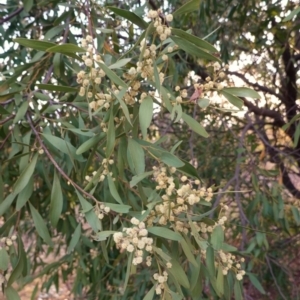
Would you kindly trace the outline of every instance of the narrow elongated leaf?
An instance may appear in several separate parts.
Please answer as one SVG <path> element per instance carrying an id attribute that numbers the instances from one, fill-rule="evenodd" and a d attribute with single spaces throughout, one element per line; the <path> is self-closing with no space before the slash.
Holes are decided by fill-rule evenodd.
<path id="1" fill-rule="evenodd" d="M 13 187 L 13 192 L 15 195 L 21 192 L 25 187 L 28 183 L 35 169 L 36 164 L 38 156 L 37 152 L 33 157 L 31 161 L 21 174 L 17 180 Z"/>
<path id="2" fill-rule="evenodd" d="M 199 175 L 197 171 L 194 166 L 193 166 L 188 162 L 182 159 L 180 160 L 185 163 L 183 167 L 180 167 L 177 169 L 184 173 L 195 178 L 196 178 L 200 179 Z"/>
<path id="3" fill-rule="evenodd" d="M 101 231 L 96 234 L 96 237 L 97 241 L 104 241 L 110 236 L 116 232 L 117 231 L 113 231 L 110 230 L 106 231 Z"/>
<path id="4" fill-rule="evenodd" d="M 29 202 L 30 206 L 30 209 L 34 224 L 39 235 L 49 246 L 53 247 L 53 243 L 52 241 L 48 230 L 46 224 L 45 224 L 43 219 L 37 210 Z"/>
<path id="5" fill-rule="evenodd" d="M 185 239 L 182 238 L 180 241 L 180 243 L 184 253 L 190 263 L 191 262 L 196 268 L 198 265 L 198 264 L 195 259 L 194 255 L 192 253 L 192 248 L 191 250 L 188 244 L 185 240 Z"/>
<path id="6" fill-rule="evenodd" d="M 129 279 L 131 268 L 133 264 L 132 263 L 133 257 L 133 253 L 132 251 L 129 255 L 127 263 L 127 267 L 125 279 L 124 284 L 124 290 L 126 290 Z"/>
<path id="7" fill-rule="evenodd" d="M 82 212 L 85 213 L 93 209 L 93 208 L 92 204 L 87 201 L 76 189 L 75 191 L 77 195 L 79 200 L 82 207 Z"/>
<path id="8" fill-rule="evenodd" d="M 300 7 L 299 7 L 295 9 L 294 9 L 291 13 L 282 20 L 282 22 L 286 22 L 292 20 L 294 16 L 296 16 L 299 12 L 300 14 Z"/>
<path id="9" fill-rule="evenodd" d="M 209 273 L 212 278 L 215 278 L 215 262 L 214 249 L 212 247 L 208 247 L 206 250 L 206 263 L 207 269 Z"/>
<path id="10" fill-rule="evenodd" d="M 251 282 L 255 288 L 259 291 L 260 291 L 260 293 L 265 295 L 266 293 L 263 287 L 260 282 L 255 275 L 251 273 L 247 273 L 247 275 L 248 275 Z"/>
<path id="11" fill-rule="evenodd" d="M 105 64 L 101 63 L 97 63 L 99 64 L 101 68 L 105 73 L 111 80 L 113 82 L 117 85 L 121 86 L 127 89 L 128 87 L 126 83 L 118 76 L 108 67 Z"/>
<path id="12" fill-rule="evenodd" d="M 173 36 L 171 38 L 174 42 L 176 44 L 180 47 L 179 48 L 191 55 L 198 57 L 202 59 L 206 59 L 212 61 L 217 61 L 221 62 L 219 58 L 209 53 L 195 45 L 189 42 L 182 38 Z"/>
<path id="13" fill-rule="evenodd" d="M 208 134 L 202 125 L 200 124 L 194 119 L 188 115 L 184 113 L 182 114 L 182 118 L 193 131 L 204 137 L 208 137 L 209 136 Z"/>
<path id="14" fill-rule="evenodd" d="M 182 236 L 180 234 L 169 229 L 164 227 L 160 227 L 154 226 L 148 228 L 148 232 L 154 234 L 154 235 L 162 237 L 169 240 L 180 241 L 182 240 Z"/>
<path id="15" fill-rule="evenodd" d="M 109 66 L 110 69 L 119 69 L 121 68 L 131 61 L 131 58 L 127 58 L 125 59 L 126 58 L 122 59 L 119 60 L 115 63 Z"/>
<path id="16" fill-rule="evenodd" d="M 243 296 L 240 282 L 236 280 L 234 284 L 234 297 L 235 295 L 234 299 L 237 300 L 243 300 Z"/>
<path id="17" fill-rule="evenodd" d="M 144 140 L 148 139 L 147 138 L 147 130 L 151 123 L 153 115 L 153 101 L 152 97 L 148 96 L 145 98 L 144 98 L 140 106 L 139 111 L 139 121 Z"/>
<path id="18" fill-rule="evenodd" d="M 125 103 L 123 100 L 123 96 L 125 95 L 126 91 L 126 89 L 124 88 L 117 94 L 114 93 L 114 94 L 118 100 L 125 116 L 128 122 L 132 125 L 131 121 L 130 116 L 127 105 Z"/>
<path id="19" fill-rule="evenodd" d="M 68 253 L 72 252 L 74 248 L 75 248 L 79 241 L 81 234 L 81 224 L 79 223 L 76 228 L 74 232 L 68 247 L 67 251 Z"/>
<path id="20" fill-rule="evenodd" d="M 133 187 L 134 186 L 139 182 L 145 178 L 151 175 L 152 173 L 153 175 L 153 171 L 148 171 L 150 172 L 141 173 L 143 174 L 133 176 L 131 181 L 130 182 L 130 187 Z"/>
<path id="21" fill-rule="evenodd" d="M 129 11 L 125 10 L 115 7 L 111 6 L 107 6 L 106 8 L 112 11 L 116 14 L 128 20 L 134 24 L 138 26 L 143 29 L 146 29 L 148 25 L 147 22 L 146 22 L 134 13 Z"/>
<path id="22" fill-rule="evenodd" d="M 0 203 L 0 216 L 1 216 L 6 212 L 13 202 L 16 196 L 16 194 L 14 193 L 10 194 Z"/>
<path id="23" fill-rule="evenodd" d="M 76 150 L 76 154 L 79 155 L 89 150 L 94 146 L 98 144 L 106 135 L 107 134 L 103 132 L 93 137 L 85 142 Z"/>
<path id="24" fill-rule="evenodd" d="M 155 290 L 155 286 L 156 288 L 155 284 L 148 292 L 143 299 L 144 300 L 152 300 L 154 296 Z"/>
<path id="25" fill-rule="evenodd" d="M 223 90 L 220 90 L 219 92 L 226 97 L 229 102 L 233 105 L 239 108 L 239 109 L 243 109 L 242 108 L 244 104 L 242 100 L 234 95 L 227 92 Z"/>
<path id="26" fill-rule="evenodd" d="M 5 288 L 4 295 L 5 293 L 5 299 L 8 300 L 21 300 L 21 299 L 17 292 L 13 287 L 9 286 L 10 287 Z"/>
<path id="27" fill-rule="evenodd" d="M 50 213 L 50 220 L 53 227 L 55 227 L 57 224 L 59 220 L 63 207 L 63 196 L 61 187 L 59 179 L 55 170 L 54 173 L 53 183 L 51 195 L 50 210 L 49 215 Z"/>
<path id="28" fill-rule="evenodd" d="M 111 108 L 110 113 L 108 125 L 107 135 L 106 150 L 106 156 L 108 159 L 113 151 L 115 143 L 115 128 L 114 123 L 113 108 Z"/>
<path id="29" fill-rule="evenodd" d="M 13 40 L 14 42 L 18 43 L 23 46 L 34 49 L 42 51 L 46 51 L 47 49 L 51 47 L 56 46 L 56 44 L 54 43 L 44 41 L 32 40 L 24 38 L 17 38 Z"/>
<path id="30" fill-rule="evenodd" d="M 5 248 L 1 248 L 0 251 L 0 270 L 2 271 L 6 271 L 8 269 L 9 263 L 9 256 Z"/>
<path id="31" fill-rule="evenodd" d="M 220 250 L 222 247 L 224 240 L 224 233 L 221 225 L 217 225 L 213 230 L 213 231 L 211 235 L 211 241 L 212 247 L 216 250 Z"/>
<path id="32" fill-rule="evenodd" d="M 119 204 L 104 202 L 105 206 L 110 207 L 110 209 L 118 213 L 128 213 L 131 208 L 131 206 L 122 204 L 123 205 L 119 205 Z"/>
<path id="33" fill-rule="evenodd" d="M 187 2 L 176 10 L 173 14 L 174 17 L 178 17 L 184 14 L 199 10 L 201 0 L 192 0 Z"/>
<path id="34" fill-rule="evenodd" d="M 218 52 L 216 48 L 207 42 L 195 36 L 184 31 L 180 29 L 172 28 L 172 34 L 176 35 L 192 43 L 193 44 L 210 52 Z"/>
<path id="35" fill-rule="evenodd" d="M 42 90 L 56 91 L 61 92 L 70 93 L 74 92 L 78 92 L 78 88 L 73 88 L 73 87 L 57 85 L 47 84 L 37 84 L 37 87 Z"/>
<path id="36" fill-rule="evenodd" d="M 29 199 L 32 194 L 33 190 L 33 181 L 34 183 L 33 177 L 31 177 L 24 189 L 19 193 L 16 204 L 16 210 L 18 210 L 19 211 L 26 203 Z"/>
<path id="37" fill-rule="evenodd" d="M 70 156 L 70 157 L 79 161 L 85 161 L 85 160 L 81 155 L 77 155 L 76 153 L 77 149 L 69 142 L 68 141 L 53 135 L 44 133 L 42 135 L 51 145 L 59 150 L 64 153 Z"/>
<path id="38" fill-rule="evenodd" d="M 12 285 L 21 275 L 24 269 L 24 266 L 26 269 L 27 261 L 26 256 L 24 250 L 24 246 L 21 238 L 19 235 L 17 240 L 18 244 L 18 259 L 16 264 L 8 280 L 7 285 L 8 287 Z"/>
<path id="39" fill-rule="evenodd" d="M 144 151 L 140 144 L 136 142 L 136 141 L 132 139 L 128 139 L 128 145 L 127 154 L 130 158 L 133 164 L 134 170 L 137 175 L 142 174 L 145 172 L 145 156 Z"/>
<path id="40" fill-rule="evenodd" d="M 120 197 L 115 185 L 115 184 L 111 176 L 108 174 L 107 176 L 109 188 L 110 192 L 113 197 L 119 204 L 123 204 L 121 197 Z"/>
<path id="41" fill-rule="evenodd" d="M 30 102 L 27 101 L 23 102 L 21 106 L 19 108 L 15 117 L 13 121 L 13 123 L 16 123 L 22 119 L 23 119 L 27 111 L 29 104 L 29 103 Z"/>
<path id="42" fill-rule="evenodd" d="M 185 164 L 178 158 L 175 155 L 168 152 L 164 152 L 160 157 L 161 160 L 166 164 L 170 166 L 177 167 L 175 168 L 183 167 Z"/>
<path id="43" fill-rule="evenodd" d="M 170 269 L 167 269 L 168 274 L 170 272 L 179 284 L 188 289 L 190 288 L 189 280 L 188 279 L 186 274 L 183 269 L 177 261 L 177 260 L 172 258 L 171 262 L 172 266 Z"/>
<path id="44" fill-rule="evenodd" d="M 75 54 L 76 53 L 85 53 L 86 51 L 86 49 L 80 47 L 74 44 L 70 44 L 66 43 L 66 44 L 52 46 L 48 48 L 47 47 L 47 52 L 58 53 L 66 54 L 71 53 Z"/>
<path id="45" fill-rule="evenodd" d="M 249 88 L 243 87 L 227 87 L 229 88 L 224 88 L 221 90 L 229 93 L 238 97 L 247 97 L 260 99 L 260 95 L 254 90 Z"/>

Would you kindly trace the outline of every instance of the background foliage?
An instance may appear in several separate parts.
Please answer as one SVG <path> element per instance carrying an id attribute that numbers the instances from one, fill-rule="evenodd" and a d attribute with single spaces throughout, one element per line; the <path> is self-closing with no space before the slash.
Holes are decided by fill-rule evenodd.
<path id="1" fill-rule="evenodd" d="M 155 186 L 151 177 L 144 177 L 137 186 L 130 184 L 133 176 L 150 170 L 156 162 L 150 154 L 139 131 L 151 114 L 152 124 L 148 130 L 149 142 L 158 144 L 160 160 L 170 165 L 179 164 L 175 156 L 164 156 L 177 142 L 182 141 L 173 152 L 184 162 L 185 172 L 200 178 L 205 187 L 214 186 L 215 195 L 210 208 L 199 207 L 192 213 L 199 214 L 209 211 L 207 216 L 217 220 L 220 202 L 229 205 L 225 234 L 227 243 L 233 245 L 246 260 L 243 267 L 247 273 L 242 284 L 233 284 L 233 272 L 228 278 L 221 294 L 214 286 L 214 280 L 219 280 L 216 271 L 211 272 L 208 264 L 202 261 L 200 271 L 188 265 L 186 255 L 179 250 L 175 257 L 185 266 L 189 280 L 197 275 L 198 280 L 194 291 L 183 285 L 181 294 L 194 299 L 225 298 L 233 292 L 235 299 L 297 299 L 299 295 L 297 280 L 299 273 L 298 257 L 300 216 L 299 211 L 299 161 L 300 137 L 298 95 L 300 47 L 299 42 L 299 11 L 294 1 L 168 1 L 128 1 L 124 3 L 109 1 L 30 1 L 8 1 L 0 6 L 1 41 L 0 130 L 1 168 L 0 184 L 1 244 L 0 268 L 3 275 L 9 272 L 8 280 L 2 284 L 8 299 L 18 299 L 11 285 L 17 279 L 19 286 L 30 282 L 36 277 L 47 275 L 43 288 L 48 290 L 53 283 L 57 287 L 70 276 L 73 280 L 72 293 L 78 297 L 93 299 L 142 299 L 153 285 L 153 274 L 146 268 L 134 270 L 127 268 L 128 256 L 116 249 L 111 238 L 99 242 L 93 238 L 99 230 L 119 230 L 122 221 L 125 228 L 132 216 L 139 217 Z M 173 122 L 171 109 L 149 111 L 145 103 L 143 116 L 139 105 L 128 106 L 128 112 L 120 100 L 110 110 L 93 113 L 84 97 L 78 95 L 77 73 L 85 68 L 81 57 L 80 40 L 88 34 L 95 37 L 95 46 L 107 66 L 116 65 L 111 74 L 103 78 L 103 90 L 111 86 L 111 80 L 123 85 L 119 80 L 140 58 L 139 44 L 142 33 L 151 33 L 144 15 L 148 10 L 162 8 L 164 15 L 176 12 L 171 26 L 188 32 L 214 45 L 219 53 L 205 44 L 195 50 L 195 39 L 189 44 L 187 37 L 173 31 L 179 50 L 169 55 L 164 84 L 172 94 L 176 85 L 188 89 L 190 84 L 186 79 L 191 70 L 198 76 L 201 83 L 214 74 L 210 59 L 219 60 L 229 64 L 225 85 L 229 87 L 235 85 L 249 87 L 259 92 L 261 98 L 253 97 L 250 91 L 241 89 L 226 100 L 216 97 L 216 93 L 208 94 L 210 102 L 203 100 L 197 105 L 181 104 L 182 111 L 198 121 L 205 129 L 187 122 Z M 110 170 L 117 180 L 113 183 L 108 177 L 101 183 L 90 184 L 85 176 L 101 176 L 103 158 L 109 158 L 114 151 L 114 162 Z M 109 204 L 112 211 L 99 223 L 93 208 L 98 200 Z M 178 242 L 166 243 L 163 236 L 157 239 L 157 245 L 170 255 Z M 147 93 L 153 87 L 161 89 L 160 82 L 156 81 L 142 86 Z M 242 112 L 228 111 L 228 101 L 242 108 Z M 114 117 L 125 117 L 122 126 L 114 126 Z M 19 236 L 8 246 L 5 237 Z M 200 137 L 195 131 L 204 135 L 209 134 L 208 138 Z M 135 162 L 131 162 L 127 154 L 128 150 L 131 155 Z M 127 289 L 123 291 L 124 283 L 129 279 Z M 48 256 L 58 257 L 47 263 Z M 190 248 L 196 247 L 190 237 Z M 175 284 L 171 290 L 179 291 Z"/>

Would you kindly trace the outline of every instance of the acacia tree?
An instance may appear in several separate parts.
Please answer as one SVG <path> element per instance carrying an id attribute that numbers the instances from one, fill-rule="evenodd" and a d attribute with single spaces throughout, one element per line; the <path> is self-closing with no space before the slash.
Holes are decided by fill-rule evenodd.
<path id="1" fill-rule="evenodd" d="M 246 270 L 249 280 L 264 294 L 263 288 L 250 270 L 257 270 L 256 258 L 266 258 L 272 265 L 273 257 L 267 256 L 268 248 L 274 250 L 272 243 L 263 231 L 275 223 L 277 232 L 291 218 L 284 215 L 284 206 L 279 186 L 268 187 L 269 180 L 261 180 L 261 170 L 256 170 L 257 160 L 252 152 L 257 143 L 247 132 L 256 128 L 250 114 L 246 124 L 234 117 L 219 104 L 210 105 L 212 95 L 217 94 L 227 97 L 226 104 L 231 103 L 239 109 L 245 104 L 254 107 L 247 97 L 260 98 L 256 92 L 243 88 L 226 87 L 225 74 L 230 71 L 226 66 L 221 67 L 216 48 L 191 33 L 203 37 L 210 33 L 202 24 L 197 26 L 197 15 L 202 20 L 214 10 L 206 7 L 209 2 L 191 1 L 183 5 L 175 1 L 169 3 L 168 11 L 160 10 L 156 2 L 149 0 L 149 12 L 146 6 L 132 1 L 131 5 L 105 6 L 92 2 L 70 2 L 62 6 L 55 1 L 45 3 L 26 1 L 20 9 L 14 1 L 10 1 L 2 16 L 3 34 L 7 42 L 4 46 L 1 89 L 1 145 L 3 165 L 1 169 L 2 200 L 0 207 L 3 224 L 0 230 L 2 235 L 1 264 L 3 287 L 7 299 L 18 299 L 12 283 L 17 280 L 21 284 L 29 282 L 35 277 L 47 274 L 46 289 L 73 274 L 73 294 L 92 298 L 138 298 L 152 299 L 155 294 L 166 299 L 189 297 L 200 299 L 209 297 L 229 299 L 233 293 L 236 299 L 242 298 L 241 280 Z M 232 185 L 235 190 L 234 199 L 236 204 L 230 209 L 232 226 L 226 236 L 236 236 L 235 246 L 243 250 L 249 263 L 245 266 L 236 249 L 224 242 L 224 223 L 229 216 L 226 205 L 220 202 L 222 193 Z M 246 155 L 251 155 L 250 166 L 256 172 L 249 183 L 249 173 L 242 174 Z M 39 256 L 45 253 L 62 253 L 57 260 L 47 265 Z M 225 35 L 216 31 L 207 38 L 217 46 Z M 216 14 L 232 5 L 230 1 L 214 8 Z M 188 71 L 195 71 L 203 80 L 190 78 Z M 222 42 L 222 59 L 228 60 L 226 48 Z M 254 187 L 256 193 L 239 193 L 243 186 L 245 191 Z M 266 273 L 260 267 L 261 283 L 265 280 Z M 270 213 L 269 198 L 275 199 Z M 240 5 L 240 11 L 246 13 L 248 7 Z M 249 197 L 256 197 L 250 206 Z M 36 241 L 28 245 L 28 238 Z"/>

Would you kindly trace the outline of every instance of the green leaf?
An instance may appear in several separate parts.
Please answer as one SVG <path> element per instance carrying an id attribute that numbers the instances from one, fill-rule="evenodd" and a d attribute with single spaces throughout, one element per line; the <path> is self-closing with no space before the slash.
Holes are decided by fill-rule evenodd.
<path id="1" fill-rule="evenodd" d="M 189 42 L 182 38 L 173 36 L 171 38 L 174 42 L 174 43 L 178 45 L 180 49 L 193 56 L 194 56 L 198 57 L 202 59 L 206 59 L 212 61 L 217 61 L 221 62 L 221 60 L 217 57 L 209 53 L 195 45 Z"/>
<path id="2" fill-rule="evenodd" d="M 154 296 L 156 286 L 154 285 L 148 292 L 143 299 L 144 300 L 152 300 Z"/>
<path id="3" fill-rule="evenodd" d="M 139 120 L 141 129 L 143 136 L 143 137 L 146 141 L 148 135 L 147 134 L 147 130 L 151 123 L 153 115 L 153 101 L 152 97 L 148 96 L 147 97 L 143 99 L 141 104 L 139 108 Z"/>
<path id="4" fill-rule="evenodd" d="M 263 287 L 260 282 L 257 278 L 253 273 L 247 273 L 247 275 L 248 275 L 251 282 L 255 288 L 259 291 L 260 291 L 261 294 L 265 295 L 266 293 Z"/>
<path id="5" fill-rule="evenodd" d="M 59 150 L 64 153 L 68 155 L 72 158 L 82 162 L 82 161 L 86 161 L 85 160 L 81 155 L 77 155 L 76 153 L 77 149 L 69 142 L 68 141 L 53 135 L 44 133 L 42 135 L 51 145 Z"/>
<path id="6" fill-rule="evenodd" d="M 32 40 L 25 38 L 17 38 L 12 40 L 17 43 L 18 43 L 23 46 L 41 51 L 46 51 L 47 49 L 56 45 L 55 43 L 47 42 L 46 41 Z"/>
<path id="7" fill-rule="evenodd" d="M 78 88 L 71 87 L 67 86 L 56 85 L 48 84 L 38 84 L 36 85 L 39 89 L 44 90 L 55 91 L 69 93 L 70 91 L 70 93 L 74 92 L 78 92 Z"/>
<path id="8" fill-rule="evenodd" d="M 32 9 L 34 2 L 33 0 L 24 0 L 23 3 L 24 11 L 28 12 L 26 13 L 30 12 L 31 8 Z"/>
<path id="9" fill-rule="evenodd" d="M 4 115 L 9 114 L 11 113 L 6 110 L 1 106 L 0 107 L 0 114 Z"/>
<path id="10" fill-rule="evenodd" d="M 237 251 L 237 248 L 228 244 L 224 243 L 223 243 L 221 247 L 221 249 L 225 252 L 232 252 Z"/>
<path id="11" fill-rule="evenodd" d="M 204 109 L 208 107 L 210 102 L 210 100 L 205 98 L 202 98 L 197 101 L 197 102 L 200 107 Z"/>
<path id="12" fill-rule="evenodd" d="M 210 136 L 208 134 L 202 125 L 200 124 L 194 119 L 188 115 L 184 113 L 182 114 L 182 118 L 193 131 L 206 138 L 206 137 Z"/>
<path id="13" fill-rule="evenodd" d="M 132 263 L 133 257 L 133 253 L 132 251 L 129 255 L 127 262 L 127 267 L 125 279 L 123 287 L 125 291 L 126 290 L 129 279 L 131 268 L 133 264 Z"/>
<path id="14" fill-rule="evenodd" d="M 19 177 L 15 183 L 13 187 L 13 193 L 16 195 L 22 191 L 25 188 L 34 172 L 38 156 L 38 153 L 36 153 L 33 157 L 31 161 L 24 170 Z"/>
<path id="15" fill-rule="evenodd" d="M 59 178 L 58 177 L 56 171 L 54 171 L 53 185 L 52 188 L 51 196 L 50 209 L 49 216 L 51 223 L 53 227 L 56 227 L 63 209 L 63 196 Z"/>
<path id="16" fill-rule="evenodd" d="M 208 247 L 206 250 L 206 263 L 207 269 L 209 273 L 212 278 L 215 278 L 215 262 L 214 249 L 212 247 Z"/>
<path id="17" fill-rule="evenodd" d="M 291 13 L 282 20 L 282 22 L 286 22 L 292 20 L 294 16 L 296 16 L 300 11 L 300 7 L 299 7 L 295 9 L 294 9 Z"/>
<path id="18" fill-rule="evenodd" d="M 224 241 L 224 233 L 221 225 L 219 225 L 214 228 L 212 233 L 211 236 L 211 243 L 213 248 L 218 251 L 219 250 L 221 249 Z"/>
<path id="19" fill-rule="evenodd" d="M 92 204 L 87 201 L 75 188 L 75 191 L 80 202 L 82 208 L 82 212 L 85 213 L 92 210 L 93 208 Z"/>
<path id="20" fill-rule="evenodd" d="M 184 162 L 184 166 L 183 167 L 179 167 L 178 170 L 186 174 L 195 178 L 200 179 L 200 178 L 197 171 L 194 166 L 193 166 L 188 162 L 182 159 L 180 160 Z"/>
<path id="21" fill-rule="evenodd" d="M 223 270 L 222 266 L 219 266 L 218 269 L 217 279 L 216 282 L 216 286 L 220 294 L 219 296 L 223 295 L 224 293 L 224 279 Z"/>
<path id="22" fill-rule="evenodd" d="M 161 248 L 156 248 L 158 247 L 153 246 L 154 253 L 155 251 L 161 258 L 167 262 L 171 261 L 171 257 L 167 254 L 164 252 L 163 251 Z"/>
<path id="23" fill-rule="evenodd" d="M 60 25 L 53 27 L 49 30 L 47 32 L 44 37 L 44 40 L 50 40 L 54 37 L 61 34 L 64 29 L 65 31 L 65 25 Z"/>
<path id="24" fill-rule="evenodd" d="M 235 295 L 234 299 L 237 300 L 243 300 L 242 289 L 241 290 L 241 285 L 239 281 L 235 280 L 234 287 L 234 297 Z"/>
<path id="25" fill-rule="evenodd" d="M 105 73 L 111 80 L 113 82 L 117 85 L 122 87 L 128 89 L 128 87 L 126 83 L 118 76 L 104 64 L 102 63 L 97 63 L 99 64 L 101 68 Z"/>
<path id="26" fill-rule="evenodd" d="M 72 252 L 74 248 L 75 248 L 79 241 L 81 234 L 81 224 L 79 223 L 76 228 L 73 234 L 68 247 L 67 251 L 68 253 Z"/>
<path id="27" fill-rule="evenodd" d="M 164 163 L 170 166 L 178 168 L 184 166 L 184 162 L 182 162 L 179 158 L 172 154 L 168 152 L 163 152 L 160 158 Z"/>
<path id="28" fill-rule="evenodd" d="M 252 98 L 259 99 L 261 98 L 259 94 L 254 90 L 249 88 L 241 87 L 227 87 L 229 88 L 224 88 L 220 91 L 224 91 L 228 93 L 229 93 L 238 97 L 248 97 Z"/>
<path id="29" fill-rule="evenodd" d="M 122 100 L 124 99 L 122 99 L 126 92 L 126 88 L 124 88 L 117 94 L 114 93 L 114 94 L 118 100 L 125 116 L 130 125 L 132 125 L 129 113 L 128 108 L 124 101 Z"/>
<path id="30" fill-rule="evenodd" d="M 106 135 L 107 134 L 103 132 L 99 134 L 98 134 L 90 139 L 86 141 L 76 150 L 76 154 L 79 155 L 89 150 L 94 146 L 98 144 Z"/>
<path id="31" fill-rule="evenodd" d="M 110 231 L 101 231 L 96 234 L 96 240 L 99 241 L 104 241 L 110 236 L 116 232 L 117 231 L 113 231 L 109 230 Z"/>
<path id="32" fill-rule="evenodd" d="M 86 49 L 80 47 L 74 44 L 67 43 L 65 44 L 52 46 L 46 49 L 47 52 L 55 53 L 70 54 L 81 53 L 85 53 L 86 51 Z"/>
<path id="33" fill-rule="evenodd" d="M 124 214 L 128 213 L 131 208 L 131 206 L 122 204 L 122 205 L 112 203 L 104 202 L 105 206 L 109 207 L 112 211 L 114 211 L 118 213 L 124 213 Z"/>
<path id="34" fill-rule="evenodd" d="M 0 203 L 0 216 L 2 216 L 8 209 L 10 207 L 16 196 L 16 194 L 14 193 L 10 194 Z"/>
<path id="35" fill-rule="evenodd" d="M 105 7 L 110 10 L 116 14 L 128 20 L 134 24 L 138 26 L 143 29 L 146 29 L 148 25 L 148 23 L 146 22 L 134 13 L 126 10 L 124 10 L 116 7 L 110 6 Z"/>
<path id="36" fill-rule="evenodd" d="M 18 109 L 15 117 L 13 121 L 14 125 L 15 124 L 22 119 L 23 119 L 27 111 L 29 104 L 29 102 L 28 101 L 24 101 Z"/>
<path id="37" fill-rule="evenodd" d="M 128 141 L 128 145 L 127 154 L 130 158 L 133 164 L 134 170 L 133 170 L 137 175 L 142 174 L 145 172 L 145 154 L 143 149 L 139 143 L 138 143 L 134 140 L 129 138 Z"/>
<path id="38" fill-rule="evenodd" d="M 172 34 L 176 35 L 187 41 L 188 41 L 197 46 L 210 52 L 218 52 L 216 48 L 209 43 L 191 34 L 180 29 L 172 28 Z"/>
<path id="39" fill-rule="evenodd" d="M 174 17 L 182 17 L 183 14 L 189 13 L 194 11 L 199 10 L 201 0 L 192 0 L 187 2 L 176 10 L 173 14 Z"/>
<path id="40" fill-rule="evenodd" d="M 191 262 L 194 266 L 198 267 L 198 264 L 196 260 L 195 259 L 195 258 L 192 253 L 193 249 L 190 248 L 188 244 L 185 240 L 185 239 L 182 238 L 180 241 L 181 246 L 189 262 Z"/>
<path id="41" fill-rule="evenodd" d="M 244 104 L 243 101 L 239 98 L 227 92 L 223 90 L 220 90 L 219 93 L 223 94 L 231 104 L 239 108 L 239 109 L 243 109 L 242 108 Z"/>
<path id="42" fill-rule="evenodd" d="M 110 192 L 113 197 L 119 204 L 123 204 L 122 199 L 120 197 L 113 180 L 111 176 L 109 175 L 111 174 L 107 174 L 108 183 Z"/>
<path id="43" fill-rule="evenodd" d="M 172 258 L 171 262 L 172 266 L 171 268 L 166 270 L 169 273 L 171 273 L 178 283 L 189 290 L 190 286 L 189 281 L 185 272 L 176 259 Z"/>
<path id="44" fill-rule="evenodd" d="M 24 250 L 24 246 L 21 238 L 19 235 L 17 240 L 18 244 L 18 259 L 16 264 L 8 280 L 7 285 L 8 287 L 12 285 L 21 275 L 23 271 L 27 264 L 27 262 Z"/>
<path id="45" fill-rule="evenodd" d="M 46 224 L 45 224 L 43 219 L 39 213 L 30 202 L 29 204 L 31 213 L 35 227 L 39 235 L 49 246 L 53 247 L 54 245 L 52 241 L 48 230 Z"/>
<path id="46" fill-rule="evenodd" d="M 29 181 L 23 190 L 19 193 L 16 204 L 16 210 L 19 211 L 27 202 L 32 194 L 33 190 L 33 183 L 34 181 L 32 176 Z"/>
<path id="47" fill-rule="evenodd" d="M 6 288 L 5 287 L 4 293 L 6 298 L 4 299 L 9 300 L 21 300 L 21 299 L 18 294 L 16 290 L 12 287 L 10 286 Z"/>
<path id="48" fill-rule="evenodd" d="M 153 174 L 153 171 L 148 171 L 150 172 L 146 172 L 138 175 L 133 176 L 131 181 L 130 182 L 130 187 L 133 187 L 142 180 L 147 177 Z"/>
<path id="49" fill-rule="evenodd" d="M 110 68 L 108 69 L 119 69 L 121 68 L 131 61 L 131 58 L 123 58 L 125 59 L 121 59 L 116 62 L 108 67 Z"/>
<path id="50" fill-rule="evenodd" d="M 5 248 L 1 248 L 0 251 L 0 270 L 2 271 L 6 271 L 8 269 L 9 263 L 9 256 Z"/>
<path id="51" fill-rule="evenodd" d="M 108 158 L 110 157 L 115 145 L 115 130 L 114 121 L 113 108 L 111 107 L 109 119 L 108 124 L 107 136 L 106 149 L 106 157 Z"/>
<path id="52" fill-rule="evenodd" d="M 180 234 L 169 229 L 164 227 L 160 227 L 154 226 L 148 228 L 148 232 L 154 235 L 162 237 L 168 240 L 180 241 L 182 240 L 182 236 Z"/>

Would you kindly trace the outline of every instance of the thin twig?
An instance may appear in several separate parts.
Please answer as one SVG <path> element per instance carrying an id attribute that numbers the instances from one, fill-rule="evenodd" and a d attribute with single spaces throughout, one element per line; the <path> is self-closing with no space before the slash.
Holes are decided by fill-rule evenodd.
<path id="1" fill-rule="evenodd" d="M 278 291 L 283 299 L 287 300 L 287 298 L 285 297 L 278 284 L 275 276 L 274 275 L 272 268 L 272 267 L 269 260 L 268 255 L 266 255 L 265 258 L 267 263 L 270 270 L 270 272 L 271 274 L 275 284 L 278 290 Z"/>
<path id="2" fill-rule="evenodd" d="M 33 122 L 28 112 L 27 114 L 27 119 L 31 128 L 35 135 L 40 145 L 49 159 L 52 163 L 58 172 L 76 189 L 82 193 L 89 198 L 93 200 L 97 203 L 99 203 L 99 202 L 94 196 L 87 192 L 83 189 L 70 178 L 61 168 L 55 160 L 47 148 L 44 144 L 38 132 L 34 126 Z"/>

